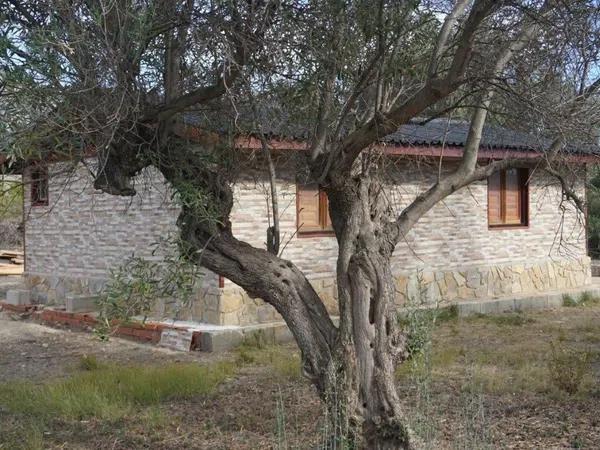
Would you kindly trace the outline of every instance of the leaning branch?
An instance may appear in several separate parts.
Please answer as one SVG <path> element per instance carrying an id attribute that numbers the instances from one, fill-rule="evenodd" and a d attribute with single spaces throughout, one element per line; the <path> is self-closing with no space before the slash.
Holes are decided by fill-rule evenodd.
<path id="1" fill-rule="evenodd" d="M 485 178 L 502 166 L 501 161 L 489 165 L 479 169 L 476 168 L 480 144 L 488 110 L 494 93 L 493 87 L 491 85 L 481 96 L 478 107 L 474 111 L 470 124 L 468 135 L 460 165 L 455 171 L 435 184 L 406 208 L 402 212 L 395 223 L 391 225 L 390 235 L 394 245 L 402 239 L 420 218 L 424 215 L 436 204 L 457 190 L 475 181 Z M 524 20 L 521 31 L 515 40 L 510 43 L 498 56 L 489 78 L 498 77 L 504 70 L 507 64 L 518 51 L 522 50 L 537 32 L 539 28 L 528 20 Z"/>
<path id="2" fill-rule="evenodd" d="M 446 76 L 442 78 L 435 76 L 427 79 L 423 87 L 419 90 L 403 104 L 386 114 L 378 114 L 363 126 L 346 137 L 340 145 L 338 163 L 332 168 L 341 174 L 348 173 L 361 151 L 381 138 L 397 130 L 400 125 L 404 124 L 436 102 L 448 96 L 464 83 L 464 75 L 470 60 L 476 33 L 484 19 L 503 3 L 489 0 L 476 0 L 466 20 L 462 31 L 459 36 L 457 48 Z"/>

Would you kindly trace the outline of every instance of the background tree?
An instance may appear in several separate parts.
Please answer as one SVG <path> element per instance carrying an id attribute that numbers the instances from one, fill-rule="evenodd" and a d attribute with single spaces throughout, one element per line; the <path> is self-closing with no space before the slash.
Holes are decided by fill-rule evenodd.
<path id="1" fill-rule="evenodd" d="M 179 197 L 182 207 L 178 222 L 186 256 L 273 305 L 286 321 L 302 352 L 304 374 L 313 382 L 324 400 L 335 398 L 342 406 L 344 427 L 357 445 L 369 448 L 409 448 L 418 441 L 407 424 L 394 383 L 394 367 L 408 357 L 406 336 L 396 320 L 394 286 L 390 261 L 396 245 L 431 208 L 452 193 L 501 169 L 524 165 L 549 172 L 559 180 L 567 197 L 583 207 L 564 173 L 564 151 L 573 140 L 590 136 L 598 117 L 593 107 L 597 86 L 598 11 L 594 1 L 367 1 L 363 0 L 207 2 L 195 0 L 0 1 L 5 20 L 1 26 L 3 147 L 15 159 L 46 159 L 49 153 L 80 163 L 94 150 L 98 164 L 90 167 L 97 188 L 114 195 L 134 195 L 131 178 L 150 165 L 159 170 Z M 233 236 L 229 216 L 233 203 L 232 186 L 241 169 L 232 137 L 250 131 L 260 136 L 267 155 L 269 133 L 302 135 L 309 144 L 299 172 L 305 181 L 317 182 L 328 193 L 330 213 L 339 247 L 337 277 L 340 324 L 336 327 L 304 274 L 291 262 L 266 249 L 253 247 Z M 385 197 L 380 140 L 408 121 L 450 114 L 469 118 L 471 124 L 461 163 L 452 172 L 444 173 L 408 206 L 398 211 Z M 544 155 L 536 160 L 500 160 L 481 165 L 477 155 L 483 127 L 490 112 L 506 124 L 522 123 L 524 115 L 537 130 Z M 192 111 L 196 121 L 198 143 L 191 144 L 180 131 Z"/>

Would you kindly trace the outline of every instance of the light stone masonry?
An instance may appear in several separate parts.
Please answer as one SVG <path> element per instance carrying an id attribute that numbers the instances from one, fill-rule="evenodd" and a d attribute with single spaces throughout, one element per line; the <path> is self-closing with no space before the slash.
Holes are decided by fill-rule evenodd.
<path id="1" fill-rule="evenodd" d="M 499 298 L 505 296 L 584 286 L 590 282 L 590 259 L 586 256 L 585 235 L 581 219 L 570 204 L 563 202 L 560 186 L 534 172 L 530 180 L 529 226 L 509 229 L 489 229 L 487 221 L 487 182 L 479 182 L 456 192 L 429 211 L 397 247 L 392 262 L 398 295 L 398 305 L 411 301 L 430 303 Z M 39 302 L 63 304 L 66 295 L 96 295 L 101 292 L 110 273 L 132 255 L 160 261 L 161 253 L 153 254 L 154 243 L 177 232 L 175 223 L 178 211 L 160 174 L 150 169 L 136 180 L 137 195 L 132 198 L 115 197 L 94 190 L 91 179 L 83 165 L 67 178 L 63 164 L 52 165 L 50 185 L 50 206 L 31 208 L 29 186 L 25 193 L 26 279 L 33 298 Z M 277 189 L 279 198 L 282 256 L 298 265 L 312 283 L 331 313 L 337 310 L 335 275 L 337 244 L 335 237 L 298 237 L 296 226 L 296 171 L 289 160 L 279 164 Z M 225 325 L 246 325 L 280 320 L 278 313 L 261 299 L 253 299 L 228 279 L 221 289 L 216 274 L 206 272 L 192 307 L 181 310 L 167 301 L 158 306 L 156 314 L 162 316 L 177 314 L 178 318 Z M 234 186 L 234 206 L 231 217 L 235 236 L 255 246 L 264 247 L 269 220 L 268 182 L 259 170 L 249 170 Z M 418 165 L 412 160 L 396 160 L 384 171 L 387 185 L 386 196 L 392 208 L 398 212 L 435 180 L 438 168 Z M 583 186 L 580 181 L 575 187 L 583 194 Z"/>

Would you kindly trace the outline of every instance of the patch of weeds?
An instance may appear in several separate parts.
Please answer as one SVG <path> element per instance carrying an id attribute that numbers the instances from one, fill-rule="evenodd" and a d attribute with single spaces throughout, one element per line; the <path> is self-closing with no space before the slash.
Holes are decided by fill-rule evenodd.
<path id="1" fill-rule="evenodd" d="M 399 324 L 407 336 L 407 348 L 410 359 L 396 369 L 396 377 L 407 377 L 410 384 L 416 394 L 416 404 L 410 413 L 410 426 L 422 440 L 425 448 L 436 448 L 435 442 L 438 431 L 435 420 L 431 420 L 435 413 L 435 406 L 432 399 L 432 361 L 433 357 L 432 340 L 433 329 L 437 323 L 454 319 L 458 316 L 458 309 L 454 307 L 439 309 L 422 308 L 413 299 L 409 299 L 409 305 L 404 315 L 398 318 Z M 417 278 L 422 299 L 425 294 L 422 289 L 423 285 L 419 273 Z"/>
<path id="2" fill-rule="evenodd" d="M 92 371 L 97 370 L 104 366 L 99 363 L 95 355 L 85 355 L 80 358 L 78 365 L 78 368 L 85 371 Z"/>
<path id="3" fill-rule="evenodd" d="M 578 306 L 578 302 L 570 295 L 568 294 L 563 294 L 562 301 L 563 299 L 563 306 L 566 307 L 574 307 Z"/>
<path id="4" fill-rule="evenodd" d="M 319 440 L 319 444 L 315 447 L 320 450 L 355 450 L 357 446 L 350 428 L 347 399 L 343 391 L 344 379 L 344 374 L 334 366 L 329 375 L 330 379 L 324 396 L 323 413 L 323 418 Z"/>
<path id="5" fill-rule="evenodd" d="M 241 345 L 248 348 L 263 349 L 271 345 L 276 344 L 273 338 L 269 339 L 264 331 L 265 330 L 258 330 L 256 331 L 245 335 Z"/>
<path id="6" fill-rule="evenodd" d="M 444 347 L 440 345 L 437 345 L 433 347 L 432 362 L 433 369 L 442 370 L 453 364 L 458 359 L 465 356 L 465 352 L 463 348 L 448 347 Z"/>
<path id="7" fill-rule="evenodd" d="M 492 437 L 489 432 L 489 420 L 486 416 L 483 393 L 481 387 L 476 383 L 471 375 L 469 374 L 466 386 L 461 395 L 461 408 L 459 418 L 463 432 L 459 433 L 453 447 L 457 449 L 463 449 L 467 450 L 474 449 L 490 449 L 495 448 L 493 444 Z"/>
<path id="8" fill-rule="evenodd" d="M 547 386 L 544 368 L 534 363 L 528 363 L 521 367 L 512 369 L 500 366 L 490 365 L 478 366 L 474 372 L 473 377 L 476 382 L 484 392 L 495 394 L 513 394 L 516 392 L 546 392 Z"/>
<path id="9" fill-rule="evenodd" d="M 277 449 L 280 450 L 284 450 L 288 449 L 288 445 L 286 433 L 286 419 L 285 408 L 283 400 L 283 396 L 280 389 L 279 389 L 276 406 L 276 423 Z"/>
<path id="10" fill-rule="evenodd" d="M 152 429 L 165 426 L 169 422 L 167 417 L 160 408 L 155 405 L 143 412 L 140 418 L 146 427 Z"/>
<path id="11" fill-rule="evenodd" d="M 43 384 L 24 382 L 0 385 L 0 402 L 9 412 L 43 420 L 57 418 L 80 420 L 91 417 L 109 420 L 115 420 L 127 415 L 135 406 L 156 405 L 165 400 L 190 398 L 199 395 L 205 395 L 213 392 L 219 384 L 235 373 L 234 363 L 222 362 L 208 366 L 202 366 L 194 364 L 176 364 L 158 367 L 133 366 L 125 367 L 108 366 L 104 368 L 78 373 L 67 379 L 54 380 Z"/>
<path id="12" fill-rule="evenodd" d="M 580 389 L 584 378 L 590 374 L 591 370 L 591 353 L 588 351 L 582 351 L 562 343 L 550 343 L 550 357 L 548 363 L 548 369 L 551 381 L 558 389 L 571 395 L 576 394 Z"/>
<path id="13" fill-rule="evenodd" d="M 534 323 L 536 320 L 520 312 L 514 312 L 516 313 L 490 314 L 484 314 L 478 313 L 472 316 L 472 320 L 483 320 L 494 324 L 498 326 L 522 326 L 526 324 Z"/>
<path id="14" fill-rule="evenodd" d="M 580 296 L 579 301 L 579 305 L 586 306 L 591 306 L 600 305 L 600 297 L 596 296 L 591 293 L 587 291 L 584 291 Z"/>
<path id="15" fill-rule="evenodd" d="M 274 369 L 274 373 L 280 377 L 286 379 L 297 379 L 301 378 L 301 370 L 300 357 L 297 351 L 290 351 L 290 349 L 279 345 L 271 344 L 263 344 L 257 345 L 251 341 L 242 343 L 237 349 L 238 362 L 245 364 L 254 364 L 264 366 L 270 366 Z"/>
<path id="16" fill-rule="evenodd" d="M 536 321 L 533 318 L 519 313 L 509 313 L 511 314 L 494 315 L 490 316 L 490 320 L 494 323 L 499 326 L 522 326 L 526 324 L 534 323 Z"/>
<path id="17" fill-rule="evenodd" d="M 437 310 L 436 321 L 440 323 L 449 322 L 458 319 L 458 305 L 452 305 L 447 307 L 441 308 Z"/>
<path id="18" fill-rule="evenodd" d="M 571 444 L 571 448 L 576 449 L 580 449 L 584 448 L 584 445 L 582 439 L 578 436 L 576 436 L 572 439 Z"/>
<path id="19" fill-rule="evenodd" d="M 13 418 L 9 418 L 0 420 L 0 449 L 15 450 L 41 450 L 45 449 L 43 431 L 38 424 L 28 418 L 19 419 Z"/>

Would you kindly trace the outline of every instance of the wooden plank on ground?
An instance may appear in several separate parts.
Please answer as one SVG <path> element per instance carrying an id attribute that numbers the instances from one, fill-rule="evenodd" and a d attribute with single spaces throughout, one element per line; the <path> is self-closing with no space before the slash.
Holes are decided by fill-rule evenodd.
<path id="1" fill-rule="evenodd" d="M 7 259 L 16 258 L 23 258 L 24 254 L 24 253 L 20 251 L 0 250 L 0 258 L 9 258 Z"/>
<path id="2" fill-rule="evenodd" d="M 2 264 L 1 266 L 0 264 L 0 276 L 7 275 L 19 275 L 23 273 L 24 271 L 24 266 L 22 265 L 11 264 L 9 265 Z"/>

